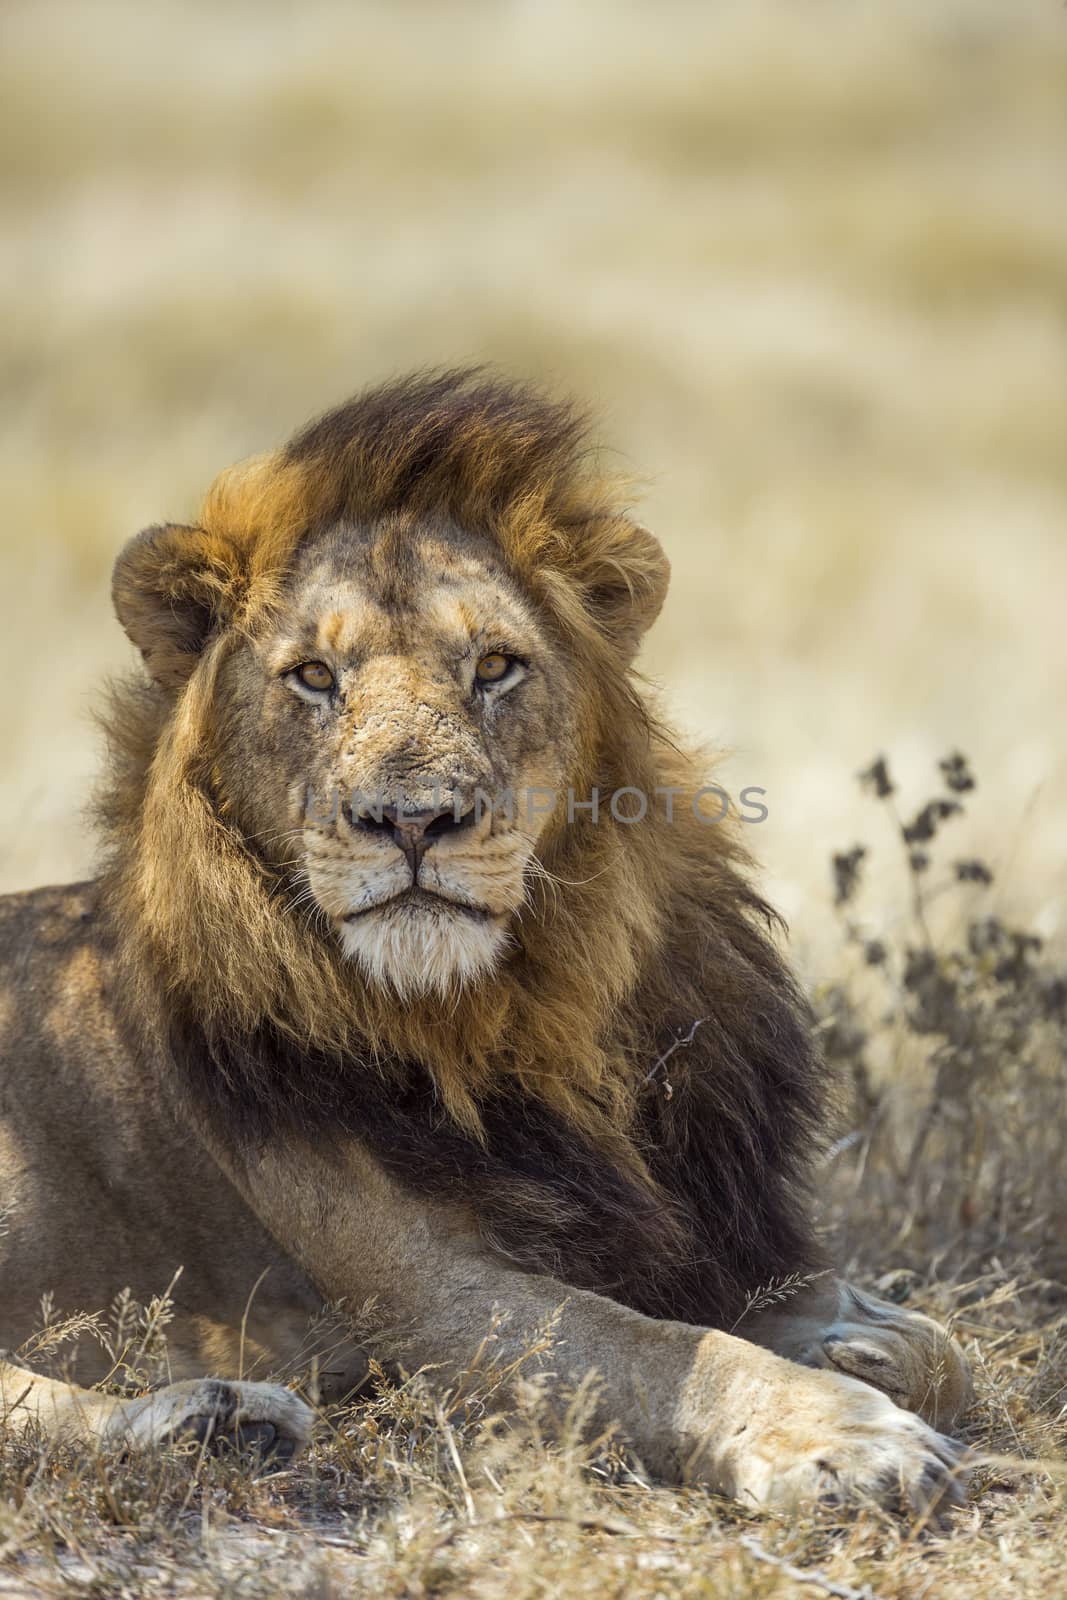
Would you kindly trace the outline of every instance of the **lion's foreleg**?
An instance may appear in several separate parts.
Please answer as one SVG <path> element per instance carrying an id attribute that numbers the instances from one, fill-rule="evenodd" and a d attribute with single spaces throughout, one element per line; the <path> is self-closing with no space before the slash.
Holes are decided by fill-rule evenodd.
<path id="1" fill-rule="evenodd" d="M 885 1392 L 900 1406 L 939 1428 L 951 1428 L 970 1403 L 974 1394 L 968 1364 L 957 1342 L 930 1317 L 891 1303 L 838 1279 L 805 1291 L 781 1305 L 756 1314 L 741 1325 L 738 1332 L 787 1359 L 848 1374 Z"/>
<path id="2" fill-rule="evenodd" d="M 81 1439 L 106 1437 L 116 1412 L 117 1398 L 48 1378 L 7 1362 L 0 1361 L 0 1425 L 13 1429 L 36 1428 L 47 1439 Z"/>
<path id="3" fill-rule="evenodd" d="M 960 1450 L 868 1386 L 833 1371 L 807 1371 L 744 1339 L 679 1323 L 650 1319 L 608 1299 L 514 1267 L 484 1244 L 469 1212 L 426 1201 L 397 1186 L 359 1147 L 317 1149 L 278 1143 L 241 1159 L 220 1155 L 254 1210 L 329 1300 L 359 1308 L 372 1299 L 389 1330 L 379 1353 L 409 1369 L 431 1368 L 431 1381 L 450 1386 L 473 1365 L 546 1373 L 550 1393 L 564 1396 L 595 1373 L 596 1409 L 589 1422 L 597 1430 L 617 1425 L 653 1472 L 671 1479 L 690 1475 L 753 1506 L 786 1506 L 824 1496 L 880 1499 L 919 1508 L 953 1490 Z M 522 1362 L 547 1326 L 553 1331 L 547 1354 Z"/>

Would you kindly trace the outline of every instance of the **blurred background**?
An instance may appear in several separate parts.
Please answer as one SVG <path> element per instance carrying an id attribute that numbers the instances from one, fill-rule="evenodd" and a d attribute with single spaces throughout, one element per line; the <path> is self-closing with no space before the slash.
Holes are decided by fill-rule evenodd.
<path id="1" fill-rule="evenodd" d="M 364 384 L 418 364 L 486 360 L 575 392 L 598 411 L 611 462 L 644 482 L 644 513 L 674 562 L 674 592 L 643 659 L 679 722 L 727 755 L 727 786 L 763 785 L 771 815 L 750 832 L 805 967 L 816 970 L 833 922 L 829 853 L 867 837 L 901 881 L 891 830 L 854 781 L 875 754 L 887 753 L 909 805 L 937 788 L 936 760 L 957 747 L 971 759 L 980 784 L 952 846 L 997 868 L 996 905 L 1056 938 L 1067 884 L 1067 187 L 1067 22 L 1059 4 L 833 0 L 368 4 L 362 0 L 7 3 L 0 12 L 0 158 L 5 186 L 0 298 L 3 327 L 0 887 L 15 888 L 89 872 L 94 848 L 80 817 L 98 750 L 90 712 L 101 678 L 132 658 L 107 601 L 110 564 L 122 540 L 152 520 L 189 517 L 219 467 L 281 441 L 298 423 Z"/>

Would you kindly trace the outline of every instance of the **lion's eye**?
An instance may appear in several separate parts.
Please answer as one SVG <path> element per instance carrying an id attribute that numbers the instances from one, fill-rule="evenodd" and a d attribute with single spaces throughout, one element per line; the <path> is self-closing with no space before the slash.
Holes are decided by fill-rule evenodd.
<path id="1" fill-rule="evenodd" d="M 312 661 L 304 664 L 295 670 L 295 675 L 304 686 L 312 691 L 321 692 L 330 690 L 334 685 L 334 675 L 323 662 Z"/>
<path id="2" fill-rule="evenodd" d="M 489 653 L 480 659 L 476 668 L 476 677 L 479 683 L 486 684 L 494 684 L 503 680 L 510 672 L 514 664 L 514 658 L 501 653 Z"/>

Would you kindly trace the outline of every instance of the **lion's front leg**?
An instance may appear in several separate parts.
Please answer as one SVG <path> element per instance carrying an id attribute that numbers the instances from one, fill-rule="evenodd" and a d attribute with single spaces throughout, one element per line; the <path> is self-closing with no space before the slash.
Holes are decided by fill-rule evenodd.
<path id="1" fill-rule="evenodd" d="M 745 1321 L 738 1331 L 788 1359 L 810 1366 L 834 1370 L 858 1379 L 884 1392 L 899 1406 L 918 1415 L 937 1428 L 951 1428 L 970 1404 L 974 1393 L 969 1368 L 958 1343 L 931 1318 L 889 1302 L 837 1279 L 823 1287 L 807 1291 L 782 1305 Z"/>
<path id="2" fill-rule="evenodd" d="M 270 1146 L 231 1162 L 230 1170 L 258 1214 L 330 1300 L 357 1304 L 376 1299 L 383 1322 L 393 1329 L 379 1351 L 385 1359 L 432 1371 L 432 1382 L 450 1386 L 475 1363 L 492 1360 L 499 1372 L 517 1371 L 547 1324 L 555 1329 L 546 1378 L 562 1398 L 595 1373 L 598 1410 L 590 1422 L 598 1430 L 617 1426 L 651 1471 L 666 1478 L 692 1478 L 757 1508 L 782 1508 L 822 1499 L 857 1502 L 868 1499 L 917 1511 L 959 1495 L 961 1449 L 876 1390 L 839 1372 L 810 1370 L 731 1334 L 646 1317 L 605 1297 L 518 1269 L 487 1247 L 468 1211 L 420 1199 L 399 1187 L 356 1145 L 319 1152 L 305 1147 Z"/>
<path id="3" fill-rule="evenodd" d="M 14 1428 L 36 1427 L 46 1439 L 145 1447 L 190 1440 L 214 1455 L 232 1449 L 256 1454 L 263 1462 L 286 1463 L 304 1447 L 310 1436 L 315 1413 L 296 1395 L 280 1385 L 213 1378 L 173 1383 L 142 1397 L 127 1399 L 55 1380 L 0 1361 L 0 1424 Z"/>

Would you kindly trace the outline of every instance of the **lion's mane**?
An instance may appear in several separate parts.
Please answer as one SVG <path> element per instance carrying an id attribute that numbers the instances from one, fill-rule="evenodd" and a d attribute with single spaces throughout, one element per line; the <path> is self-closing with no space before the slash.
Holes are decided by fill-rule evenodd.
<path id="1" fill-rule="evenodd" d="M 495 977 L 459 992 L 450 1009 L 431 999 L 400 1000 L 365 983 L 292 903 L 284 873 L 237 827 L 219 774 L 216 681 L 225 655 L 272 614 L 300 539 L 343 516 L 365 523 L 397 511 L 444 515 L 492 537 L 568 652 L 587 691 L 574 790 L 700 786 L 702 774 L 658 726 L 630 671 L 643 605 L 653 612 L 666 577 L 658 544 L 635 526 L 588 454 L 583 418 L 540 394 L 464 371 L 415 376 L 371 391 L 313 423 L 281 451 L 225 473 L 210 490 L 198 523 L 204 558 L 195 574 L 176 564 L 167 597 L 175 621 L 169 659 L 115 689 L 107 716 L 112 761 L 99 809 L 108 847 L 105 894 L 122 952 L 124 1018 L 146 1054 L 165 1062 L 165 1088 L 236 1141 L 361 1138 L 405 1185 L 468 1204 L 493 1245 L 521 1264 L 603 1292 L 653 1314 L 730 1326 L 759 1286 L 817 1261 L 807 1219 L 806 1177 L 823 1118 L 822 1078 L 805 1005 L 776 950 L 771 914 L 752 888 L 735 827 L 701 825 L 679 801 L 672 826 L 654 812 L 639 826 L 587 819 L 549 833 L 541 856 L 560 886 L 538 886 L 515 930 L 515 950 Z M 126 616 L 143 602 L 120 565 L 115 582 Z M 692 1035 L 660 1069 L 656 1065 L 679 1037 Z"/>

